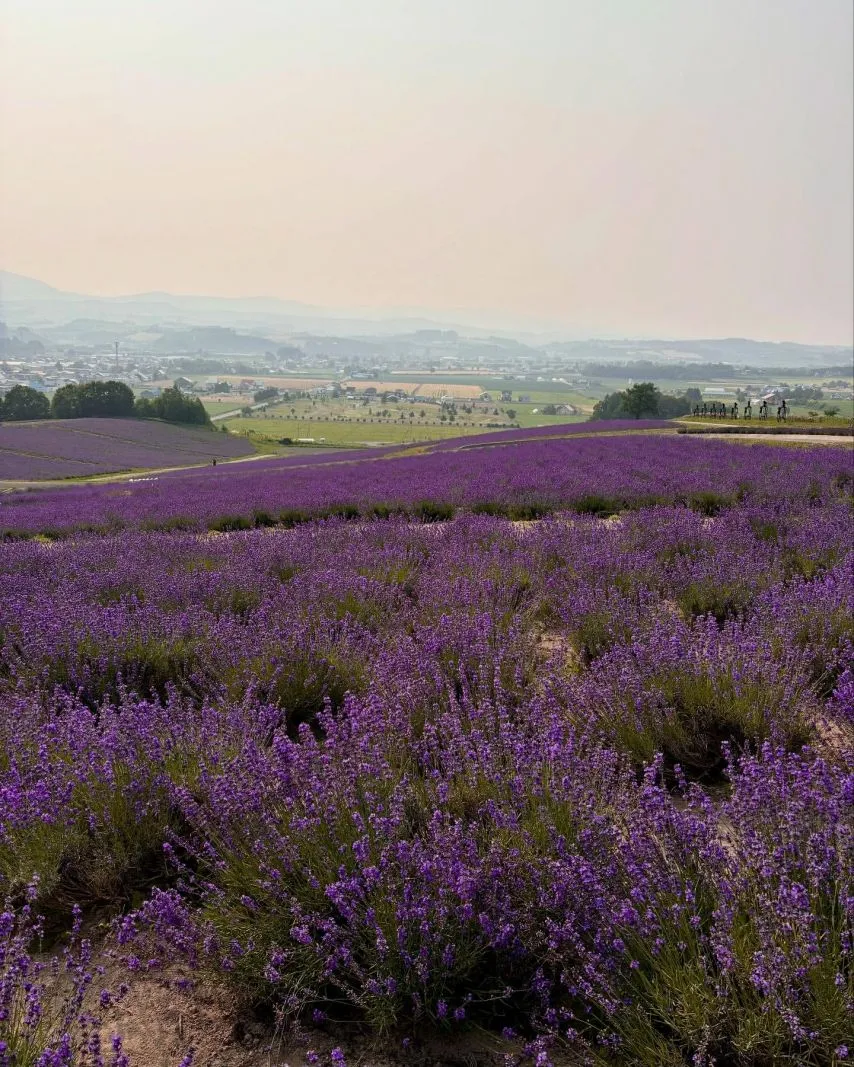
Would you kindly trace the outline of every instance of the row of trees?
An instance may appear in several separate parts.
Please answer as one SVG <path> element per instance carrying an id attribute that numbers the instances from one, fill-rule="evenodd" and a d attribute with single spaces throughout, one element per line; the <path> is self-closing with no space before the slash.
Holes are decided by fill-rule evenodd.
<path id="1" fill-rule="evenodd" d="M 211 425 L 210 417 L 199 397 L 188 396 L 175 387 L 164 389 L 159 396 L 152 398 L 140 398 L 135 402 L 134 414 L 143 418 L 155 418 L 170 422 L 199 425 Z"/>
<path id="2" fill-rule="evenodd" d="M 822 401 L 824 397 L 824 393 L 821 387 L 807 386 L 798 384 L 793 386 L 786 382 L 781 382 L 779 390 L 791 403 L 800 404 Z"/>
<path id="3" fill-rule="evenodd" d="M 117 381 L 96 381 L 79 384 L 70 384 L 57 389 L 51 401 L 42 391 L 16 384 L 0 402 L 0 421 L 23 421 L 53 418 L 66 419 L 93 417 L 126 417 L 155 418 L 171 422 L 204 425 L 210 425 L 209 417 L 200 399 L 184 395 L 178 388 L 168 388 L 155 398 L 136 398 L 129 386 Z"/>
<path id="4" fill-rule="evenodd" d="M 638 419 L 642 417 L 653 418 L 674 418 L 691 413 L 693 404 L 701 402 L 701 393 L 695 387 L 678 396 L 661 393 L 653 382 L 636 383 L 626 390 L 607 395 L 594 406 L 591 420 L 614 419 L 630 416 Z"/>
<path id="5" fill-rule="evenodd" d="M 135 397 L 132 391 L 126 384 L 116 381 L 94 381 L 80 384 L 69 384 L 58 389 L 54 394 L 51 404 L 51 416 L 60 419 L 70 419 L 86 417 L 126 417 L 134 414 Z"/>
<path id="6" fill-rule="evenodd" d="M 699 372 L 707 380 L 729 380 L 740 377 L 752 377 L 759 373 L 767 373 L 753 368 L 740 368 L 724 362 L 703 363 L 699 365 L 695 362 L 660 363 L 650 360 L 636 360 L 632 361 L 610 362 L 586 361 L 576 365 L 577 372 L 589 378 L 638 377 L 648 375 L 659 380 L 696 380 Z"/>

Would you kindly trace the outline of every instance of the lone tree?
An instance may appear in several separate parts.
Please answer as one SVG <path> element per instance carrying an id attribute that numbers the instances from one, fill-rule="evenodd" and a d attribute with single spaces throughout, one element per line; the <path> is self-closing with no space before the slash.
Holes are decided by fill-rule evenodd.
<path id="1" fill-rule="evenodd" d="M 660 393 L 654 384 L 649 382 L 635 384 L 623 393 L 622 406 L 624 411 L 638 419 L 643 415 L 654 416 L 658 414 Z"/>
<path id="2" fill-rule="evenodd" d="M 68 419 L 81 417 L 80 404 L 80 393 L 79 386 L 75 384 L 68 384 L 57 389 L 53 396 L 51 403 L 51 412 L 53 417 L 59 419 Z"/>
<path id="3" fill-rule="evenodd" d="M 39 391 L 28 386 L 16 385 L 11 388 L 0 405 L 0 418 L 9 421 L 19 421 L 35 419 L 45 419 L 50 417 L 50 403 L 47 396 Z"/>

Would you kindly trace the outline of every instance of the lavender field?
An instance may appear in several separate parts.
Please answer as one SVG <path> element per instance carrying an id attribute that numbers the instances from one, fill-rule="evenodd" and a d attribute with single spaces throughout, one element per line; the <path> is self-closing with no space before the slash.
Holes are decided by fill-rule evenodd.
<path id="1" fill-rule="evenodd" d="M 459 510 L 503 515 L 513 519 L 533 519 L 564 509 L 603 515 L 659 503 L 689 504 L 712 511 L 737 502 L 809 498 L 850 478 L 851 456 L 836 448 L 789 454 L 769 446 L 753 446 L 750 455 L 726 442 L 713 442 L 672 434 L 625 434 L 623 424 L 600 423 L 597 433 L 566 433 L 560 438 L 544 438 L 528 431 L 516 444 L 470 446 L 469 440 L 455 450 L 429 447 L 410 449 L 277 458 L 236 466 L 164 473 L 135 483 L 78 485 L 47 491 L 4 494 L 0 500 L 0 536 L 14 537 L 41 534 L 58 537 L 81 532 L 107 533 L 130 527 L 164 531 L 179 529 L 224 531 L 263 526 L 290 526 L 313 519 L 339 517 L 370 519 L 400 513 L 427 520 L 449 519 Z"/>
<path id="2" fill-rule="evenodd" d="M 346 462 L 265 461 L 135 484 L 5 495 L 0 506 L 0 880 L 0 1066 L 126 1063 L 126 1047 L 112 1035 L 115 1001 L 132 1002 L 141 975 L 228 988 L 273 1031 L 301 1026 L 342 1046 L 315 1063 L 354 1063 L 340 1034 L 355 1025 L 398 1063 L 417 1063 L 426 1033 L 485 1050 L 470 1062 L 549 1065 L 831 1065 L 854 1058 L 854 595 L 851 454 L 834 448 L 793 451 L 673 437 L 604 435 Z M 93 946 L 86 923 L 93 914 L 114 918 L 109 937 Z M 98 972 L 101 951 L 111 952 L 110 979 Z M 172 1063 L 193 1063 L 189 1038 Z"/>
<path id="3" fill-rule="evenodd" d="M 5 424 L 0 427 L 0 480 L 32 480 L 77 477 L 118 471 L 205 463 L 214 458 L 233 458 L 252 453 L 252 448 L 245 441 L 209 430 L 176 426 L 161 422 L 136 419 L 100 418 L 83 418 L 32 424 Z"/>

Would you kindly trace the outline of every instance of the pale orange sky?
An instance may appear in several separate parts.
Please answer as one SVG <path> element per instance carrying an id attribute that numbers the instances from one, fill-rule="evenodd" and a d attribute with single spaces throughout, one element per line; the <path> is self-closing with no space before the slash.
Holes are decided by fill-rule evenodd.
<path id="1" fill-rule="evenodd" d="M 0 68 L 0 266 L 72 290 L 106 295 L 155 289 L 223 295 L 269 295 L 336 307 L 490 309 L 592 332 L 696 336 L 745 336 L 850 344 L 854 317 L 852 0 L 341 0 L 0 0 L 3 22 Z"/>

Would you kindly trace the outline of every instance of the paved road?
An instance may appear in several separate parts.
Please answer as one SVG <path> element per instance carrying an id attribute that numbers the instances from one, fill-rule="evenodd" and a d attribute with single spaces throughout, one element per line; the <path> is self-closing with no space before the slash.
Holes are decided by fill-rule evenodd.
<path id="1" fill-rule="evenodd" d="M 244 405 L 244 407 L 230 410 L 226 412 L 219 413 L 211 416 L 211 422 L 215 422 L 222 421 L 229 418 L 240 416 L 247 405 Z M 252 410 L 259 410 L 268 407 L 271 402 L 268 401 L 247 406 Z"/>

